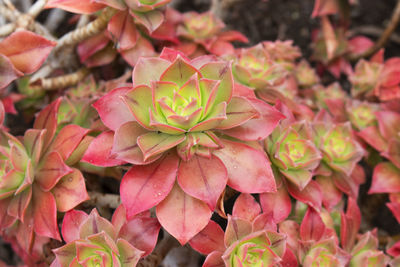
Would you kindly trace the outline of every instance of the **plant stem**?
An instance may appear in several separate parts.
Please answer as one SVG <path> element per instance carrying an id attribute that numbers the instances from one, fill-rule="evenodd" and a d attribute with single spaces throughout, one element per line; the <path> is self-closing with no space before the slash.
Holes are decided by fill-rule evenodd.
<path id="1" fill-rule="evenodd" d="M 34 89 L 38 89 L 41 88 L 47 90 L 55 90 L 75 85 L 90 73 L 88 69 L 83 67 L 77 71 L 76 72 L 60 76 L 49 78 L 40 78 L 32 83 L 31 87 Z"/>
<path id="2" fill-rule="evenodd" d="M 178 246 L 179 245 L 177 241 L 171 235 L 164 231 L 164 238 L 157 245 L 152 253 L 143 259 L 138 262 L 137 267 L 156 267 L 160 265 L 160 264 L 166 256 L 171 249 Z"/>
<path id="3" fill-rule="evenodd" d="M 84 203 L 96 206 L 98 206 L 107 207 L 115 209 L 120 205 L 121 201 L 120 199 L 120 195 L 115 194 L 101 193 L 93 191 L 89 191 L 88 193 L 90 197 L 90 199 Z"/>

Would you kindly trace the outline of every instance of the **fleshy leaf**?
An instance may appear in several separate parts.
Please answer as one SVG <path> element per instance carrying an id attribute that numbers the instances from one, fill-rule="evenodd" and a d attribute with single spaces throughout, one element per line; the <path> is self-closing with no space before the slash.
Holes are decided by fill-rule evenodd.
<path id="1" fill-rule="evenodd" d="M 192 238 L 202 230 L 208 223 L 212 214 L 212 212 L 205 203 L 188 195 L 182 191 L 179 186 L 175 184 L 168 196 L 156 207 L 156 211 L 157 217 L 162 226 L 183 245 L 187 243 Z"/>
<path id="2" fill-rule="evenodd" d="M 287 192 L 282 185 L 277 192 L 260 194 L 260 202 L 263 212 L 267 214 L 271 214 L 272 218 L 275 223 L 279 223 L 287 218 L 291 211 L 291 207 L 292 207 L 290 198 Z"/>
<path id="3" fill-rule="evenodd" d="M 49 0 L 46 4 L 45 8 L 59 8 L 73 13 L 84 14 L 90 14 L 95 12 L 105 7 L 103 4 L 95 3 L 94 1 L 88 0 Z"/>
<path id="4" fill-rule="evenodd" d="M 62 235 L 65 242 L 67 243 L 71 242 L 80 238 L 79 233 L 79 229 L 81 224 L 86 220 L 88 216 L 85 212 L 78 210 L 72 210 L 68 212 L 64 215 L 64 217 L 62 227 Z"/>
<path id="5" fill-rule="evenodd" d="M 310 240 L 319 241 L 322 237 L 325 231 L 325 225 L 320 216 L 314 209 L 310 208 L 308 208 L 306 213 L 302 221 L 300 228 L 300 236 L 302 240 L 306 241 Z"/>
<path id="6" fill-rule="evenodd" d="M 115 14 L 111 19 L 108 24 L 107 28 L 109 32 L 114 43 L 115 43 L 118 50 L 125 50 L 130 49 L 135 46 L 138 34 L 134 23 L 134 19 L 130 15 L 128 11 L 123 11 Z"/>
<path id="7" fill-rule="evenodd" d="M 119 239 L 117 242 L 117 246 L 120 253 L 120 257 L 121 265 L 124 266 L 136 266 L 136 265 L 143 254 L 143 251 L 140 250 L 135 247 L 130 243 L 127 241 L 123 239 Z"/>
<path id="8" fill-rule="evenodd" d="M 49 192 L 45 192 L 38 188 L 34 188 L 33 195 L 33 203 L 34 229 L 37 234 L 59 240 L 61 240 L 58 229 L 57 220 L 57 211 L 56 202 L 54 196 Z"/>
<path id="9" fill-rule="evenodd" d="M 39 35 L 33 33 L 25 30 L 19 30 L 21 31 L 16 31 L 6 38 L 0 43 L 0 54 L 7 56 L 17 70 L 26 74 L 34 73 L 44 62 L 54 46 L 56 45 L 56 43 L 48 40 Z"/>
<path id="10" fill-rule="evenodd" d="M 225 233 L 224 242 L 226 247 L 228 247 L 233 243 L 238 240 L 239 240 L 252 232 L 252 224 L 248 221 L 243 219 L 230 216 L 228 216 L 228 224 L 226 228 Z"/>
<path id="11" fill-rule="evenodd" d="M 140 23 L 151 33 L 157 29 L 160 26 L 164 19 L 164 16 L 162 12 L 158 10 L 154 10 L 146 12 L 136 12 L 131 9 L 131 15 L 134 16 L 136 20 Z"/>
<path id="12" fill-rule="evenodd" d="M 36 119 L 33 126 L 34 129 L 44 129 L 48 130 L 45 133 L 44 139 L 43 150 L 46 150 L 48 146 L 51 142 L 55 134 L 57 126 L 57 115 L 59 107 L 61 102 L 61 98 L 58 98 L 58 99 L 54 101 L 43 109 L 41 110 Z"/>
<path id="13" fill-rule="evenodd" d="M 178 182 L 182 189 L 188 194 L 205 202 L 212 211 L 215 209 L 218 199 L 225 188 L 227 181 L 227 171 L 222 161 L 213 155 L 210 159 L 195 155 L 188 161 L 181 161 L 178 172 Z"/>
<path id="14" fill-rule="evenodd" d="M 218 126 L 217 129 L 229 129 L 240 125 L 244 123 L 254 117 L 258 115 L 258 112 L 248 100 L 243 97 L 233 97 L 227 106 L 226 115 L 227 119 L 222 121 Z"/>
<path id="15" fill-rule="evenodd" d="M 252 195 L 244 193 L 243 193 L 236 199 L 232 212 L 232 216 L 235 217 L 241 218 L 248 221 L 253 221 L 261 212 L 261 208 Z"/>
<path id="16" fill-rule="evenodd" d="M 208 224 L 205 228 L 189 241 L 190 246 L 197 251 L 201 253 L 206 255 L 212 253 L 213 251 L 217 251 L 224 252 L 225 250 L 225 246 L 223 241 L 224 239 L 224 232 L 220 226 L 216 223 L 214 221 L 210 220 Z"/>
<path id="17" fill-rule="evenodd" d="M 0 55 L 0 89 L 5 87 L 20 76 L 24 75 L 23 74 L 15 68 L 9 59 L 5 56 L 1 54 Z"/>
<path id="18" fill-rule="evenodd" d="M 314 208 L 315 210 L 320 211 L 322 203 L 322 192 L 319 186 L 315 181 L 311 180 L 308 184 L 304 189 L 300 191 L 297 186 L 296 186 L 290 182 L 287 182 L 287 189 L 291 196 L 292 196 L 296 199 Z"/>
<path id="19" fill-rule="evenodd" d="M 63 160 L 65 161 L 77 147 L 84 137 L 89 131 L 89 130 L 76 125 L 71 124 L 66 126 L 62 128 L 50 146 L 48 150 L 54 150 L 58 152 Z"/>
<path id="20" fill-rule="evenodd" d="M 400 192 L 400 170 L 396 166 L 389 162 L 382 162 L 377 165 L 374 169 L 372 181 L 372 184 L 368 192 L 369 194 L 376 193 L 396 193 Z"/>
<path id="21" fill-rule="evenodd" d="M 144 85 L 151 86 L 152 82 L 159 81 L 161 75 L 168 67 L 171 63 L 168 61 L 161 58 L 144 58 L 144 57 L 139 59 L 134 69 L 132 79 L 134 85 Z"/>
<path id="22" fill-rule="evenodd" d="M 7 211 L 8 215 L 18 218 L 22 222 L 26 221 L 25 220 L 25 213 L 28 207 L 28 206 L 32 201 L 32 187 L 29 187 L 24 190 L 18 194 L 14 196 L 9 204 Z"/>
<path id="23" fill-rule="evenodd" d="M 171 135 L 163 133 L 151 132 L 142 135 L 137 138 L 137 143 L 141 150 L 143 154 L 145 160 L 170 149 L 176 146 L 180 143 L 184 141 L 186 137 L 184 134 L 180 135 Z"/>
<path id="24" fill-rule="evenodd" d="M 255 149 L 245 144 L 231 141 L 224 139 L 220 139 L 225 148 L 223 148 L 215 151 L 212 153 L 222 160 L 228 172 L 228 185 L 237 190 L 243 193 L 253 193 L 276 192 L 276 185 L 269 161 L 263 152 Z"/>
<path id="25" fill-rule="evenodd" d="M 135 87 L 131 90 L 126 93 L 123 99 L 135 118 L 137 122 L 141 124 L 145 129 L 151 129 L 150 124 L 150 111 L 153 105 L 152 92 L 150 87 L 144 85 L 140 85 Z"/>
<path id="26" fill-rule="evenodd" d="M 86 189 L 85 182 L 84 178 L 81 172 L 77 169 L 73 169 L 73 172 L 64 176 L 51 191 L 55 198 L 57 206 L 57 210 L 61 212 L 65 212 L 70 210 L 78 205 L 84 201 L 89 199 Z"/>
<path id="27" fill-rule="evenodd" d="M 166 155 L 162 158 L 150 164 L 133 166 L 125 175 L 122 180 L 120 189 L 121 195 L 121 200 L 126 209 L 128 219 L 141 212 L 151 208 L 159 203 L 166 198 L 174 184 L 176 177 L 179 162 L 179 158 L 174 154 L 171 153 Z"/>

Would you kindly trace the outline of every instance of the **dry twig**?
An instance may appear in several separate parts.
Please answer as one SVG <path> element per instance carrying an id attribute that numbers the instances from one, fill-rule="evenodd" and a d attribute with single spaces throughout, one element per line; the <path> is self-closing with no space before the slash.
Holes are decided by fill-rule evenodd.
<path id="1" fill-rule="evenodd" d="M 47 90 L 55 90 L 68 87 L 75 85 L 90 73 L 88 69 L 83 67 L 77 71 L 76 72 L 60 76 L 49 78 L 41 78 L 36 81 L 35 80 L 32 84 L 32 89 L 39 89 L 39 88 Z"/>
<path id="2" fill-rule="evenodd" d="M 155 267 L 159 266 L 162 261 L 171 249 L 178 246 L 179 245 L 177 241 L 170 235 L 166 232 L 164 230 L 164 238 L 157 245 L 152 253 L 143 259 L 139 261 L 140 262 L 136 265 L 139 267 Z"/>
<path id="3" fill-rule="evenodd" d="M 89 191 L 88 193 L 90 197 L 90 199 L 84 203 L 95 206 L 107 207 L 115 209 L 121 204 L 120 195 L 103 193 L 93 191 Z"/>

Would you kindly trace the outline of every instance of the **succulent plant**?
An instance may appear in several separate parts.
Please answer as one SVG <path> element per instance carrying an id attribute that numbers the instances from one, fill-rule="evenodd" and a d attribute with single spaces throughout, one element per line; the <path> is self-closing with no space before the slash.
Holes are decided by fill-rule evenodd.
<path id="1" fill-rule="evenodd" d="M 52 267 L 65 266 L 102 266 L 106 267 L 117 266 L 135 266 L 140 258 L 150 253 L 153 249 L 156 242 L 160 227 L 156 219 L 144 215 L 138 219 L 126 220 L 123 207 L 119 207 L 116 211 L 111 222 L 100 216 L 94 208 L 89 215 L 82 211 L 71 210 L 65 216 L 63 221 L 62 230 L 63 238 L 67 244 L 54 250 L 56 258 L 51 265 Z M 145 229 L 147 235 L 142 235 Z"/>
<path id="2" fill-rule="evenodd" d="M 212 57 L 201 57 L 190 61 L 174 50 L 164 50 L 159 58 L 142 58 L 136 66 L 133 75 L 134 88 L 125 87 L 115 89 L 94 104 L 104 124 L 116 133 L 105 132 L 92 142 L 83 159 L 89 163 L 102 166 L 114 166 L 125 162 L 141 165 L 132 167 L 124 177 L 121 184 L 122 201 L 127 209 L 128 216 L 132 216 L 156 205 L 158 218 L 163 226 L 182 243 L 186 242 L 206 225 L 226 184 L 242 192 L 270 192 L 276 190 L 275 183 L 268 160 L 262 151 L 228 138 L 223 138 L 222 134 L 245 141 L 261 140 L 271 133 L 282 116 L 277 110 L 257 99 L 234 95 L 232 75 L 228 62 L 217 61 Z M 196 223 L 182 227 L 181 223 L 188 224 L 184 219 L 185 215 L 172 224 L 169 219 L 171 215 L 169 210 L 172 206 L 183 205 L 184 201 L 192 203 L 183 211 L 198 214 Z M 242 183 L 245 176 L 247 183 Z M 132 194 L 136 194 L 136 198 L 132 198 Z"/>

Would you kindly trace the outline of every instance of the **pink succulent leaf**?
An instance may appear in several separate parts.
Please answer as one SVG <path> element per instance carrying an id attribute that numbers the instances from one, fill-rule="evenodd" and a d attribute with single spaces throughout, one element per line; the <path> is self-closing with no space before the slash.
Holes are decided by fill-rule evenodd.
<path id="1" fill-rule="evenodd" d="M 11 199 L 12 198 L 8 198 L 0 200 L 0 224 L 1 230 L 10 226 L 16 221 L 16 217 L 8 215 L 8 209 Z"/>
<path id="2" fill-rule="evenodd" d="M 186 136 L 185 134 L 179 135 L 172 135 L 164 133 L 153 132 L 149 132 L 142 135 L 137 138 L 137 144 L 141 150 L 145 161 L 148 159 L 153 157 L 172 148 L 176 146 L 185 140 Z"/>
<path id="3" fill-rule="evenodd" d="M 130 15 L 128 11 L 117 12 L 111 19 L 108 24 L 107 29 L 110 35 L 118 50 L 125 50 L 133 48 L 135 45 L 138 37 L 138 33 L 133 19 Z"/>
<path id="4" fill-rule="evenodd" d="M 109 128 L 114 131 L 115 131 L 122 125 L 127 122 L 135 120 L 129 109 L 125 104 L 121 97 L 127 93 L 132 87 L 120 87 L 122 88 L 117 88 L 113 90 L 95 102 L 93 106 L 98 112 L 103 123 Z"/>
<path id="5" fill-rule="evenodd" d="M 161 226 L 156 218 L 144 217 L 134 217 L 134 218 L 126 222 L 122 227 L 119 232 L 118 236 L 129 242 L 131 244 L 138 249 L 144 252 L 143 257 L 149 255 L 153 250 L 157 242 L 158 236 Z"/>
<path id="6" fill-rule="evenodd" d="M 145 128 L 150 130 L 154 128 L 150 124 L 151 120 L 150 115 L 151 108 L 153 107 L 152 90 L 151 88 L 145 85 L 140 85 L 135 87 L 131 90 L 127 92 L 123 98 L 122 98 L 132 113 L 138 123 L 142 125 Z"/>
<path id="7" fill-rule="evenodd" d="M 124 1 L 118 0 L 90 0 L 93 2 L 101 4 L 114 8 L 118 10 L 124 10 L 126 9 L 126 5 Z"/>
<path id="8" fill-rule="evenodd" d="M 264 193 L 260 194 L 260 202 L 263 212 L 267 214 L 271 214 L 272 218 L 275 223 L 279 223 L 287 218 L 291 211 L 292 206 L 290 198 L 285 188 L 282 185 L 277 192 L 269 193 Z"/>
<path id="9" fill-rule="evenodd" d="M 142 24 L 150 33 L 150 34 L 158 28 L 162 23 L 164 19 L 164 17 L 163 13 L 159 10 L 154 10 L 146 12 L 136 12 L 131 9 L 130 14 L 136 19 L 138 23 Z"/>
<path id="10" fill-rule="evenodd" d="M 400 168 L 400 138 L 399 140 L 395 139 L 391 139 L 389 142 L 389 147 L 387 151 L 387 152 L 382 153 L 382 155 L 391 161 L 396 167 Z"/>
<path id="11" fill-rule="evenodd" d="M 179 55 L 178 55 L 176 59 L 172 62 L 165 71 L 161 74 L 160 79 L 162 81 L 167 81 L 176 83 L 179 87 L 182 87 L 195 73 L 199 73 L 197 69 L 192 66 L 189 62 Z"/>
<path id="12" fill-rule="evenodd" d="M 162 226 L 183 245 L 186 243 L 203 229 L 205 228 L 209 221 L 212 214 L 212 212 L 205 203 L 188 195 L 176 184 L 175 184 L 168 196 L 156 207 L 156 211 L 157 217 Z"/>
<path id="13" fill-rule="evenodd" d="M 300 228 L 300 236 L 303 241 L 314 240 L 314 241 L 318 241 L 323 237 L 325 230 L 325 225 L 320 216 L 318 212 L 312 208 L 309 207 L 302 221 Z"/>
<path id="14" fill-rule="evenodd" d="M 71 266 L 71 263 L 74 259 L 76 255 L 76 248 L 75 243 L 69 243 L 59 248 L 53 250 L 54 255 L 55 253 L 56 258 L 53 262 L 50 267 L 54 267 Z"/>
<path id="15" fill-rule="evenodd" d="M 79 239 L 80 238 L 79 233 L 80 226 L 88 217 L 88 216 L 85 212 L 78 210 L 72 210 L 67 212 L 64 216 L 64 217 L 61 230 L 63 238 L 66 243 L 69 243 Z"/>
<path id="16" fill-rule="evenodd" d="M 103 66 L 109 64 L 114 61 L 118 54 L 114 47 L 109 42 L 106 47 L 103 49 L 98 51 L 92 55 L 86 60 L 82 63 L 86 65 L 88 67 L 94 67 Z"/>
<path id="17" fill-rule="evenodd" d="M 46 130 L 32 129 L 30 129 L 25 132 L 23 141 L 27 152 L 31 159 L 33 164 L 36 165 L 38 164 L 42 153 L 44 139 Z"/>
<path id="18" fill-rule="evenodd" d="M 228 185 L 237 190 L 243 193 L 253 193 L 276 192 L 276 186 L 273 173 L 272 172 L 269 161 L 263 152 L 255 149 L 245 144 L 227 140 L 228 139 L 220 139 L 225 148 L 214 151 L 213 154 L 222 160 L 228 172 Z"/>
<path id="19" fill-rule="evenodd" d="M 312 207 L 317 211 L 319 212 L 321 210 L 322 200 L 322 192 L 320 186 L 314 181 L 312 179 L 304 189 L 300 191 L 297 186 L 296 186 L 290 182 L 287 182 L 287 189 L 290 195 L 296 199 Z"/>
<path id="20" fill-rule="evenodd" d="M 120 240 L 117 240 L 116 244 L 118 248 L 121 264 L 128 266 L 136 266 L 141 257 L 143 257 L 143 251 L 142 251 L 135 247 L 129 242 L 123 239 L 118 239 Z M 116 263 L 119 263 L 119 260 L 115 260 Z"/>
<path id="21" fill-rule="evenodd" d="M 398 123 L 400 120 L 400 114 L 396 112 L 388 111 L 379 111 L 375 113 L 378 121 L 379 129 L 380 132 L 385 139 L 385 140 L 389 140 L 391 138 L 397 138 L 400 131 L 400 124 Z"/>
<path id="22" fill-rule="evenodd" d="M 70 173 L 61 178 L 55 187 L 51 191 L 55 198 L 58 211 L 63 212 L 69 211 L 81 203 L 89 199 L 86 189 L 85 182 L 84 178 L 81 172 L 77 169 L 72 169 L 72 173 Z"/>
<path id="23" fill-rule="evenodd" d="M 27 188 L 21 192 L 15 195 L 10 202 L 7 210 L 7 214 L 16 218 L 17 218 L 23 222 L 25 221 L 25 217 L 26 211 L 29 205 L 32 201 L 32 187 Z"/>
<path id="24" fill-rule="evenodd" d="M 181 56 L 184 60 L 189 61 L 191 60 L 182 52 L 178 50 L 172 48 L 166 47 L 164 47 L 160 54 L 160 58 L 172 63 L 178 56 Z M 199 68 L 199 66 L 192 65 L 195 66 L 193 67 Z M 196 59 L 195 60 L 196 62 Z"/>
<path id="25" fill-rule="evenodd" d="M 118 234 L 123 225 L 127 222 L 126 211 L 125 206 L 124 208 L 123 204 L 120 204 L 114 212 L 112 216 L 112 220 L 111 221 L 117 233 L 118 231 Z"/>
<path id="26" fill-rule="evenodd" d="M 397 242 L 388 249 L 387 248 L 387 252 L 390 256 L 394 257 L 396 257 L 400 256 L 400 241 Z"/>
<path id="27" fill-rule="evenodd" d="M 113 226 L 108 220 L 104 218 L 99 215 L 96 209 L 93 209 L 89 215 L 82 223 L 79 228 L 79 235 L 80 239 L 84 239 L 92 235 L 94 235 L 103 232 L 107 234 L 110 238 L 115 239 L 116 239 L 117 235 Z"/>
<path id="28" fill-rule="evenodd" d="M 375 149 L 381 152 L 386 151 L 388 146 L 387 141 L 382 136 L 379 131 L 379 129 L 375 126 L 370 126 L 366 128 L 357 133 L 361 138 Z"/>
<path id="29" fill-rule="evenodd" d="M 113 146 L 111 152 L 117 159 L 122 160 L 134 164 L 146 164 L 155 161 L 163 155 L 161 153 L 157 154 L 150 158 L 146 161 L 142 152 L 137 142 L 139 136 L 146 134 L 148 131 L 142 127 L 135 121 L 131 121 L 124 124 L 115 132 Z"/>
<path id="30" fill-rule="evenodd" d="M 296 255 L 292 252 L 292 250 L 287 247 L 285 251 L 285 253 L 282 258 L 282 263 L 284 266 L 293 267 L 298 267 L 299 265 Z"/>
<path id="31" fill-rule="evenodd" d="M 342 193 L 335 185 L 331 178 L 332 177 L 321 176 L 317 176 L 315 180 L 319 185 L 319 186 L 324 193 L 322 195 L 322 202 L 324 206 L 328 211 L 332 210 L 332 208 L 338 204 L 342 198 Z"/>
<path id="32" fill-rule="evenodd" d="M 24 147 L 16 143 L 9 142 L 10 144 L 10 159 L 12 164 L 15 169 L 16 170 L 24 172 L 27 167 L 27 163 L 29 159 L 29 154 L 28 156 L 27 152 Z"/>
<path id="33" fill-rule="evenodd" d="M 34 230 L 37 234 L 48 237 L 58 240 L 61 240 L 59 233 L 57 221 L 57 210 L 55 198 L 51 192 L 45 192 L 37 187 L 33 187 L 33 212 L 34 226 Z"/>
<path id="34" fill-rule="evenodd" d="M 254 108 L 250 101 L 243 97 L 233 97 L 227 106 L 226 113 L 227 119 L 222 121 L 218 126 L 217 129 L 229 129 L 238 126 L 259 115 L 258 111 Z"/>
<path id="35" fill-rule="evenodd" d="M 359 183 L 358 183 L 352 178 L 356 178 L 353 174 L 354 172 L 349 176 L 339 172 L 333 172 L 331 176 L 331 178 L 333 181 L 336 187 L 346 194 L 353 197 L 357 197 L 358 193 Z M 361 175 L 363 175 L 362 172 Z"/>
<path id="36" fill-rule="evenodd" d="M 48 151 L 54 150 L 58 152 L 64 161 L 71 155 L 80 143 L 85 136 L 90 130 L 81 127 L 77 125 L 70 124 L 62 128 L 50 146 Z"/>
<path id="37" fill-rule="evenodd" d="M 224 237 L 224 232 L 220 226 L 216 223 L 214 221 L 210 220 L 208 224 L 205 228 L 189 241 L 190 246 L 197 251 L 203 254 L 208 255 L 214 251 L 225 252 Z"/>
<path id="38" fill-rule="evenodd" d="M 340 238 L 342 246 L 346 251 L 350 252 L 353 247 L 357 237 L 358 232 L 360 228 L 361 222 L 361 213 L 357 203 L 355 199 L 349 197 L 348 201 L 346 215 L 342 211 L 341 218 Z"/>
<path id="39" fill-rule="evenodd" d="M 103 4 L 100 4 L 90 0 L 81 0 L 83 1 L 77 0 L 51 0 L 46 3 L 45 8 L 59 8 L 73 13 L 82 14 L 90 14 L 95 12 L 105 7 Z"/>
<path id="40" fill-rule="evenodd" d="M 165 199 L 173 187 L 176 177 L 178 169 L 179 159 L 174 153 L 167 153 L 164 157 L 152 163 L 145 165 L 140 165 L 134 166 L 126 173 L 121 182 L 120 193 L 121 191 L 121 200 L 126 209 L 128 218 L 131 218 L 135 215 L 148 209 L 149 209 L 158 204 Z"/>
<path id="41" fill-rule="evenodd" d="M 226 247 L 228 247 L 233 243 L 238 240 L 239 240 L 248 235 L 252 232 L 252 224 L 248 221 L 244 219 L 228 216 L 228 224 L 226 228 L 225 233 L 224 242 Z"/>
<path id="42" fill-rule="evenodd" d="M 396 166 L 389 162 L 381 162 L 374 168 L 372 182 L 371 186 L 368 192 L 369 194 L 378 193 L 396 193 L 400 192 L 400 169 L 396 167 Z"/>
<path id="43" fill-rule="evenodd" d="M 0 55 L 0 89 L 4 88 L 19 77 L 23 75 L 23 73 L 16 69 L 10 60 L 5 56 L 1 54 Z"/>
<path id="44" fill-rule="evenodd" d="M 232 216 L 235 217 L 240 218 L 251 222 L 252 221 L 261 213 L 261 208 L 260 206 L 252 195 L 243 193 L 236 199 L 234 206 L 233 205 Z"/>
<path id="45" fill-rule="evenodd" d="M 218 35 L 218 39 L 219 39 L 230 42 L 235 41 L 241 42 L 243 43 L 247 43 L 249 42 L 248 38 L 241 33 L 237 31 L 227 31 L 223 32 Z"/>
<path id="46" fill-rule="evenodd" d="M 54 46 L 56 45 L 56 43 L 48 40 L 34 33 L 25 30 L 21 30 L 13 33 L 2 41 L 0 43 L 0 53 L 8 58 L 16 69 L 20 72 L 25 74 L 29 74 L 35 72 L 44 62 Z"/>
<path id="47" fill-rule="evenodd" d="M 144 85 L 151 86 L 151 82 L 159 81 L 162 74 L 170 65 L 170 63 L 168 60 L 161 58 L 147 58 L 142 57 L 138 61 L 133 71 L 132 81 L 134 85 Z"/>
<path id="48" fill-rule="evenodd" d="M 35 175 L 35 180 L 40 186 L 42 190 L 47 191 L 51 190 L 59 181 L 62 177 L 72 172 L 73 170 L 65 164 L 59 153 L 54 151 L 45 156 L 39 163 L 37 171 Z"/>
<path id="49" fill-rule="evenodd" d="M 269 214 L 265 213 L 261 213 L 256 217 L 252 223 L 252 230 L 253 232 L 266 230 L 276 232 L 277 230 L 277 225 L 274 221 L 273 215 L 270 212 Z"/>
<path id="50" fill-rule="evenodd" d="M 85 62 L 90 58 L 96 54 L 96 53 L 101 51 L 107 46 L 111 39 L 107 37 L 106 33 L 103 31 L 98 34 L 91 37 L 79 43 L 77 47 L 77 51 L 81 62 Z"/>
<path id="51" fill-rule="evenodd" d="M 230 129 L 224 130 L 223 133 L 241 140 L 249 141 L 258 140 L 262 140 L 269 136 L 278 124 L 281 119 L 285 118 L 283 114 L 268 104 L 263 101 L 256 99 L 248 99 L 260 115 L 258 118 L 254 118 L 244 123 L 237 127 Z"/>
<path id="52" fill-rule="evenodd" d="M 218 56 L 222 56 L 228 54 L 233 54 L 235 50 L 234 46 L 229 42 L 219 39 L 217 39 L 209 45 L 206 45 L 207 49 L 210 53 Z"/>
<path id="53" fill-rule="evenodd" d="M 127 50 L 124 50 L 120 51 L 121 56 L 122 56 L 127 63 L 132 66 L 136 66 L 138 62 L 141 57 L 148 57 L 153 56 L 156 54 L 152 43 L 147 39 L 139 36 L 135 46 Z"/>
<path id="54" fill-rule="evenodd" d="M 0 126 L 3 125 L 5 117 L 5 111 L 6 113 L 5 108 L 3 102 L 4 101 L 0 101 Z M 0 89 L 2 88 L 1 85 L 1 81 L 0 84 Z M 1 69 L 0 72 L 1 74 Z M 1 55 L 0 57 L 1 59 Z"/>
<path id="55" fill-rule="evenodd" d="M 200 72 L 203 77 L 207 79 L 213 80 L 220 81 L 217 94 L 215 99 L 215 103 L 219 103 L 224 102 L 229 103 L 232 97 L 233 93 L 233 86 L 234 82 L 232 73 L 231 68 L 231 63 L 227 62 L 211 62 L 205 64 L 200 68 Z"/>
<path id="56" fill-rule="evenodd" d="M 206 158 L 195 155 L 188 161 L 181 161 L 179 166 L 177 179 L 180 186 L 186 194 L 204 201 L 212 211 L 216 208 L 217 201 L 224 190 L 228 179 L 227 175 L 227 171 L 222 161 L 218 158 L 214 156 L 210 158 Z"/>
<path id="57" fill-rule="evenodd" d="M 223 253 L 218 251 L 214 251 L 206 257 L 205 261 L 202 266 L 203 267 L 224 267 L 226 266 L 222 258 Z"/>
<path id="58" fill-rule="evenodd" d="M 374 45 L 374 42 L 370 39 L 364 36 L 356 36 L 350 39 L 348 44 L 350 53 L 355 54 L 362 54 Z"/>
<path id="59" fill-rule="evenodd" d="M 50 144 L 56 132 L 57 124 L 57 115 L 58 111 L 62 98 L 58 98 L 39 112 L 38 116 L 37 116 L 33 126 L 34 129 L 45 129 L 47 130 L 44 137 L 43 151 L 45 151 Z"/>
<path id="60" fill-rule="evenodd" d="M 114 133 L 111 131 L 106 131 L 98 136 L 91 142 L 82 159 L 83 162 L 86 162 L 96 166 L 107 167 L 116 166 L 124 164 L 124 161 L 117 159 L 111 157 L 110 153 L 113 145 L 114 137 Z"/>

